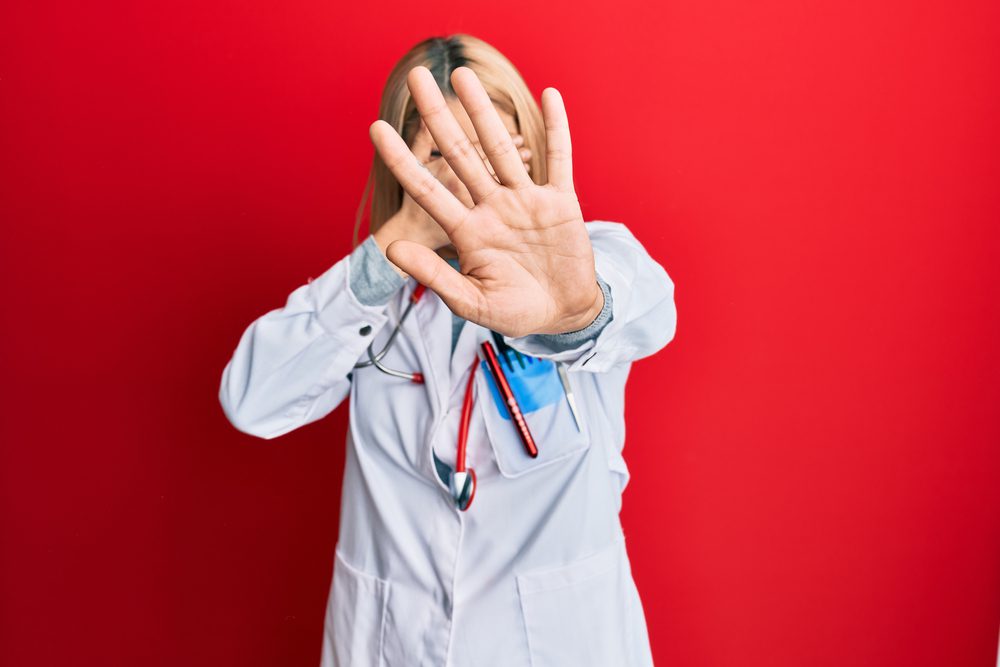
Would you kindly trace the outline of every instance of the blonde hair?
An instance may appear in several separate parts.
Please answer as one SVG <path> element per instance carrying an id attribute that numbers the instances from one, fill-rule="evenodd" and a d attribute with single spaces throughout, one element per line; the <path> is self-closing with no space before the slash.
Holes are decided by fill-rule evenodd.
<path id="1" fill-rule="evenodd" d="M 536 184 L 547 183 L 545 160 L 545 133 L 541 109 L 519 72 L 509 60 L 494 47 L 480 39 L 464 33 L 443 37 L 432 37 L 415 44 L 394 66 L 384 87 L 379 108 L 379 118 L 393 126 L 410 147 L 421 120 L 406 83 L 408 71 L 421 64 L 431 70 L 445 98 L 458 98 L 450 83 L 451 74 L 458 66 L 467 66 L 475 72 L 495 106 L 513 117 L 524 140 L 524 146 L 531 148 L 530 175 Z M 376 151 L 374 156 L 361 202 L 357 210 L 352 244 L 357 245 L 366 202 L 371 194 L 369 233 L 373 233 L 402 207 L 403 189 Z"/>

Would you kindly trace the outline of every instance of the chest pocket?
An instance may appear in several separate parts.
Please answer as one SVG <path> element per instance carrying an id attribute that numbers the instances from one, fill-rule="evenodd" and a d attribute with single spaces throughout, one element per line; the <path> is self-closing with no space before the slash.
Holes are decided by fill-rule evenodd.
<path id="1" fill-rule="evenodd" d="M 507 477 L 516 477 L 554 462 L 563 460 L 588 448 L 590 441 L 588 426 L 584 415 L 580 410 L 582 401 L 578 390 L 573 390 L 580 420 L 579 429 L 574 419 L 554 361 L 523 355 L 516 357 L 510 352 L 500 355 L 501 365 L 510 386 L 520 406 L 525 421 L 538 449 L 538 456 L 533 458 L 528 453 L 485 361 L 480 361 L 476 402 L 484 418 L 487 433 L 501 474 Z M 573 373 L 567 373 L 572 388 Z"/>

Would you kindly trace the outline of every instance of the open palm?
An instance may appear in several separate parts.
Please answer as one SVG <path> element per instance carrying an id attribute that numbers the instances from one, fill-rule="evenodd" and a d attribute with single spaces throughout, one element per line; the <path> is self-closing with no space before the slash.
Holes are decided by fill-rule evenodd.
<path id="1" fill-rule="evenodd" d="M 515 144 L 476 74 L 468 67 L 457 67 L 452 74 L 452 85 L 471 120 L 495 175 L 495 179 L 447 105 L 432 73 L 421 65 L 409 71 L 407 83 L 419 112 L 445 159 L 470 192 L 474 205 L 470 209 L 424 167 L 391 125 L 379 119 L 370 126 L 370 136 L 381 157 L 408 194 L 441 226 L 459 255 L 461 272 L 457 272 L 433 250 L 415 241 L 396 240 L 385 251 L 393 263 L 438 294 L 455 314 L 507 336 L 570 331 L 587 326 L 600 310 L 604 299 L 596 280 L 594 256 L 572 180 L 571 142 L 565 109 L 557 89 L 547 87 L 542 94 L 542 110 L 546 133 L 547 184 L 537 186 L 527 173 Z"/>

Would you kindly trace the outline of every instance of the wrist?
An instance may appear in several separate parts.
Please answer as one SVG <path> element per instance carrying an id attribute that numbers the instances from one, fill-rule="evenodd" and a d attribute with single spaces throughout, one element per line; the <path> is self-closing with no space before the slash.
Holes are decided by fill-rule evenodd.
<path id="1" fill-rule="evenodd" d="M 566 333 L 578 331 L 584 329 L 592 324 L 597 318 L 603 310 L 605 303 L 604 293 L 596 279 L 593 284 L 593 298 L 589 306 L 581 313 L 562 325 L 557 333 Z"/>
<path id="2" fill-rule="evenodd" d="M 376 242 L 374 236 L 370 235 L 350 253 L 349 287 L 359 302 L 367 306 L 385 305 L 406 280 L 394 267 L 392 263 L 386 258 Z"/>

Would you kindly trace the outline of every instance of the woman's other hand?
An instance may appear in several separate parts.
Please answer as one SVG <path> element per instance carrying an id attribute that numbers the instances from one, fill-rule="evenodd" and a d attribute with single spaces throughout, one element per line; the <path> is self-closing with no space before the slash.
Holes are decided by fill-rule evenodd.
<path id="1" fill-rule="evenodd" d="M 418 65 L 408 73 L 408 86 L 427 129 L 468 195 L 466 202 L 425 167 L 389 123 L 379 120 L 370 125 L 370 134 L 377 151 L 410 197 L 438 223 L 459 254 L 462 271 L 457 273 L 429 246 L 404 238 L 391 241 L 385 248 L 390 261 L 436 292 L 457 315 L 510 337 L 536 333 L 558 333 L 583 328 L 593 320 L 603 307 L 603 295 L 597 283 L 593 252 L 572 180 L 571 143 L 566 113 L 560 93 L 552 87 L 542 91 L 542 109 L 546 131 L 548 184 L 536 185 L 530 178 L 512 138 L 475 73 L 468 67 L 457 67 L 452 74 L 452 84 L 484 148 L 488 166 L 447 105 L 429 69 Z"/>

